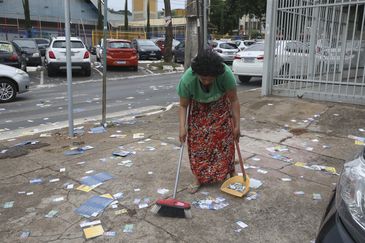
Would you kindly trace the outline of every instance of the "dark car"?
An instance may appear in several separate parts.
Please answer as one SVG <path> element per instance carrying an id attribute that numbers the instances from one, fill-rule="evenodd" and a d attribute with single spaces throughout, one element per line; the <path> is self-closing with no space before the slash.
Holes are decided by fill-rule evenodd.
<path id="1" fill-rule="evenodd" d="M 34 38 L 34 40 L 35 40 L 41 55 L 41 56 L 45 56 L 46 49 L 49 45 L 50 41 L 49 39 L 41 38 Z"/>
<path id="2" fill-rule="evenodd" d="M 364 150 L 363 152 L 352 161 L 345 163 L 339 181 L 328 205 L 321 223 L 315 243 L 361 243 L 365 242 L 365 173 L 365 163 Z"/>
<path id="3" fill-rule="evenodd" d="M 163 56 L 165 52 L 165 39 L 163 38 L 160 38 L 152 40 L 155 44 L 157 46 L 161 49 L 161 52 Z M 172 41 L 172 49 L 173 49 L 181 42 L 174 39 Z"/>
<path id="4" fill-rule="evenodd" d="M 175 63 L 184 63 L 185 53 L 184 51 L 185 47 L 185 42 L 179 42 L 181 43 L 177 45 L 173 50 L 173 58 Z"/>
<path id="5" fill-rule="evenodd" d="M 27 66 L 38 66 L 42 65 L 42 62 L 40 52 L 36 43 L 34 39 L 31 39 L 26 38 L 22 39 L 15 39 L 12 41 L 15 46 L 20 49 L 20 50 L 25 56 L 27 64 Z"/>
<path id="6" fill-rule="evenodd" d="M 18 68 L 24 70 L 22 71 L 26 71 L 26 61 L 24 56 L 22 55 L 20 50 L 15 47 L 11 42 L 4 41 L 0 41 L 0 64 L 2 64 Z"/>
<path id="7" fill-rule="evenodd" d="M 161 51 L 161 49 L 155 45 L 153 41 L 149 40 L 141 39 L 134 39 L 132 42 L 133 47 L 136 49 L 139 57 L 139 60 L 145 60 L 154 59 L 161 60 L 162 56 Z"/>

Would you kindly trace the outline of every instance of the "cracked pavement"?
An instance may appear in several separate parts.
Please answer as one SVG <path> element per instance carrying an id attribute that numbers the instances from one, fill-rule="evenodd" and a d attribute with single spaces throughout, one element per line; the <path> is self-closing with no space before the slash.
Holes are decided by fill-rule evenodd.
<path id="1" fill-rule="evenodd" d="M 364 147 L 355 145 L 348 135 L 365 136 L 357 130 L 362 127 L 365 116 L 365 107 L 360 106 L 282 97 L 260 97 L 260 90 L 239 92 L 241 108 L 241 132 L 240 147 L 246 165 L 255 166 L 269 173 L 263 174 L 252 168 L 246 169 L 250 177 L 261 180 L 263 184 L 260 188 L 250 190 L 258 193 L 258 199 L 250 201 L 244 198 L 235 198 L 220 192 L 218 184 L 204 186 L 201 190 L 213 197 L 223 196 L 230 205 L 219 211 L 205 210 L 192 206 L 193 219 L 180 219 L 162 218 L 151 213 L 150 208 L 156 199 L 170 197 L 172 193 L 178 156 L 178 119 L 176 106 L 168 111 L 148 116 L 137 116 L 135 124 L 122 124 L 108 128 L 106 133 L 98 134 L 87 134 L 87 130 L 95 125 L 91 123 L 84 124 L 86 134 L 73 138 L 68 138 L 66 129 L 54 131 L 51 137 L 40 137 L 36 135 L 18 138 L 14 141 L 0 141 L 0 148 L 10 148 L 15 144 L 25 140 L 38 140 L 47 146 L 36 147 L 16 156 L 0 157 L 0 204 L 14 200 L 13 208 L 0 208 L 0 242 L 19 242 L 21 233 L 26 230 L 31 232 L 26 242 L 86 242 L 79 224 L 86 219 L 73 212 L 77 207 L 94 195 L 123 192 L 124 196 L 119 201 L 117 209 L 109 207 L 95 219 L 100 219 L 105 231 L 116 231 L 116 237 L 101 236 L 88 241 L 97 242 L 246 242 L 309 242 L 315 238 L 320 222 L 332 190 L 340 176 L 320 171 L 310 170 L 293 165 L 297 162 L 303 162 L 309 165 L 323 165 L 335 167 L 338 173 L 342 170 L 343 162 L 351 159 Z M 190 195 L 186 189 L 192 178 L 185 148 L 178 192 L 178 199 L 190 202 L 208 197 L 200 193 Z M 109 172 L 114 177 L 90 192 L 84 192 L 75 189 L 89 170 Z M 277 145 L 287 146 L 290 151 L 280 152 L 294 161 L 289 163 L 272 158 L 267 148 Z M 76 144 L 90 145 L 95 147 L 81 155 L 65 156 L 63 152 Z M 119 151 L 118 146 L 123 146 L 124 150 L 134 150 L 136 154 L 124 158 L 112 157 L 112 151 Z M 133 199 L 149 197 L 152 202 L 148 208 L 139 209 Z M 235 222 L 241 220 L 249 226 L 239 233 L 235 232 Z M 134 224 L 133 233 L 122 233 L 125 224 Z M 118 165 L 121 160 L 131 159 L 134 164 L 130 167 Z M 38 185 L 28 183 L 33 178 L 43 178 L 43 183 Z M 171 191 L 163 196 L 157 193 L 157 188 L 166 188 Z M 58 214 L 52 218 L 44 218 L 50 210 L 57 210 Z M 322 200 L 312 200 L 312 193 L 321 193 Z M 144 138 L 133 140 L 133 133 L 144 133 Z M 75 184 L 74 189 L 69 190 L 64 187 L 65 182 Z M 115 215 L 115 210 L 127 209 L 127 214 Z M 125 134 L 125 137 L 109 138 L 113 134 Z M 57 197 L 65 197 L 61 202 L 52 202 Z M 304 195 L 294 195 L 294 191 L 304 191 Z M 281 181 L 286 176 L 293 180 L 288 182 Z M 17 192 L 34 192 L 31 196 Z M 57 183 L 48 181 L 59 177 Z M 60 168 L 66 168 L 66 172 L 60 172 Z M 156 148 L 152 152 L 149 147 Z"/>

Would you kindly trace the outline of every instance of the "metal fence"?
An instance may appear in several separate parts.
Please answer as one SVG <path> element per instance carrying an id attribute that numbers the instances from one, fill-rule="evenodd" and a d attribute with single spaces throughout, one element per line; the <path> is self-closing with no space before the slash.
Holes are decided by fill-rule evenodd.
<path id="1" fill-rule="evenodd" d="M 269 0 L 267 11 L 267 32 L 265 44 L 265 57 L 263 87 L 263 94 L 268 94 L 336 101 L 361 104 L 365 104 L 365 53 L 364 12 L 365 0 Z"/>

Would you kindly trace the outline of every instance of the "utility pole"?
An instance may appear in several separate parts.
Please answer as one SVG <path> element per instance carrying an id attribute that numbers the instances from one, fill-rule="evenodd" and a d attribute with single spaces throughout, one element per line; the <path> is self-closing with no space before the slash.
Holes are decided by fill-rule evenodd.
<path id="1" fill-rule="evenodd" d="M 170 63 L 172 60 L 172 45 L 173 39 L 172 22 L 171 5 L 170 0 L 164 0 L 165 10 L 165 42 L 164 57 L 164 61 Z"/>
<path id="2" fill-rule="evenodd" d="M 67 80 L 67 84 L 68 106 L 68 122 L 69 126 L 68 128 L 69 132 L 69 136 L 72 137 L 74 136 L 73 119 L 73 102 L 72 81 L 72 71 L 71 62 L 72 64 L 71 57 L 71 44 L 70 37 L 71 39 L 70 28 L 70 0 L 64 0 L 65 17 L 66 47 L 66 62 Z"/>
<path id="3" fill-rule="evenodd" d="M 102 125 L 104 126 L 106 122 L 106 82 L 107 64 L 107 59 L 106 61 L 107 53 L 106 55 L 107 47 L 107 11 L 108 7 L 107 0 L 104 0 L 104 11 L 103 38 L 103 72 L 102 91 Z"/>
<path id="4" fill-rule="evenodd" d="M 198 51 L 198 36 L 197 15 L 197 11 L 196 6 L 197 8 L 196 0 L 187 0 L 186 9 L 186 23 L 185 44 L 185 49 L 184 68 L 185 70 L 189 68 L 191 64 L 191 60 L 197 55 Z"/>

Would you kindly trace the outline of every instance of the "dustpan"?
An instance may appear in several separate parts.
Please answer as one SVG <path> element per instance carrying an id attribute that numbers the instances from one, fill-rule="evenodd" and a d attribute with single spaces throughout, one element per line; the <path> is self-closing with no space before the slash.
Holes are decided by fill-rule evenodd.
<path id="1" fill-rule="evenodd" d="M 242 197 L 249 192 L 250 186 L 250 180 L 244 169 L 243 162 L 240 150 L 239 145 L 237 141 L 235 141 L 235 143 L 239 159 L 241 169 L 243 176 L 235 176 L 230 178 L 223 183 L 220 190 L 228 194 L 238 197 Z M 229 184 L 230 185 L 235 183 L 240 183 L 245 186 L 245 188 L 242 192 L 228 188 Z"/>

